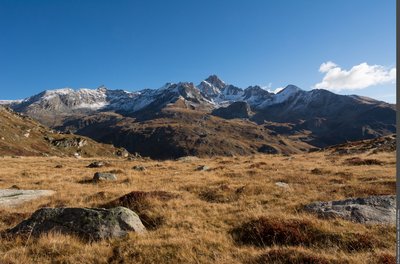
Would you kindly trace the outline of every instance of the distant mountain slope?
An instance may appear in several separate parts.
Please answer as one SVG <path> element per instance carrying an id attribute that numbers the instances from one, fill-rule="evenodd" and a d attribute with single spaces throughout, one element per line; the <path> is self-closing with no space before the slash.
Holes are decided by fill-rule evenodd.
<path id="1" fill-rule="evenodd" d="M 345 143 L 328 147 L 322 150 L 327 151 L 333 154 L 343 155 L 348 154 L 350 155 L 367 153 L 369 154 L 373 154 L 381 152 L 392 152 L 396 151 L 396 134 L 385 136 L 372 139 L 352 142 Z"/>
<path id="2" fill-rule="evenodd" d="M 114 113 L 99 113 L 94 115 L 68 120 L 61 129 L 72 129 L 79 134 L 89 136 L 100 142 L 112 143 L 116 146 L 122 146 L 131 152 L 137 152 L 144 156 L 160 159 L 176 158 L 189 155 L 202 156 L 210 156 L 221 155 L 225 156 L 254 154 L 259 152 L 272 153 L 297 153 L 308 149 L 312 146 L 297 140 L 293 140 L 289 137 L 276 135 L 274 132 L 257 125 L 255 123 L 240 119 L 228 120 L 213 116 L 207 113 L 180 107 L 179 104 L 169 106 L 163 109 L 156 118 L 139 122 L 133 118 Z"/>
<path id="3" fill-rule="evenodd" d="M 124 150 L 115 148 L 109 145 L 98 143 L 93 140 L 86 137 L 69 134 L 60 134 L 40 124 L 28 117 L 16 113 L 4 107 L 0 106 L 0 155 L 42 156 L 74 156 L 76 152 L 81 156 L 85 157 L 98 156 L 112 156 L 124 154 Z"/>
<path id="4" fill-rule="evenodd" d="M 324 147 L 349 141 L 368 139 L 391 134 L 396 132 L 395 123 L 396 110 L 394 105 L 368 98 L 354 95 L 340 95 L 324 90 L 305 91 L 294 85 L 289 85 L 278 93 L 271 93 L 257 85 L 243 89 L 224 82 L 215 75 L 211 75 L 197 86 L 190 82 L 168 83 L 158 89 L 147 89 L 135 92 L 129 92 L 121 90 L 110 90 L 104 87 L 93 90 L 87 89 L 74 90 L 70 89 L 62 89 L 45 91 L 21 101 L 7 102 L 16 111 L 24 113 L 49 126 L 65 130 L 69 129 L 103 142 L 111 143 L 129 148 L 131 150 L 151 154 L 144 146 L 148 143 L 153 146 L 164 144 L 174 144 L 171 149 L 177 148 L 182 149 L 158 155 L 163 157 L 172 153 L 195 153 L 201 148 L 187 145 L 177 140 L 189 140 L 192 134 L 188 128 L 199 130 L 195 122 L 199 116 L 215 115 L 224 119 L 215 119 L 226 127 L 221 131 L 211 121 L 204 124 L 209 138 L 213 133 L 218 134 L 217 138 L 227 138 L 246 134 L 236 132 L 238 119 L 247 119 L 249 124 L 239 129 L 250 129 L 257 127 L 296 140 L 310 146 Z M 111 136 L 98 136 L 105 134 L 98 126 L 106 132 L 121 128 L 120 122 L 133 127 L 136 132 L 132 134 L 132 129 L 122 129 L 118 131 L 118 138 Z M 142 129 L 141 125 L 149 125 L 153 131 L 164 131 L 151 134 Z M 166 142 L 163 136 L 174 133 L 180 135 L 170 138 L 172 142 Z M 168 127 L 169 123 L 179 123 L 179 132 Z M 230 152 L 223 148 L 218 154 Z M 243 141 L 250 142 L 247 137 L 240 137 Z M 244 153 L 257 148 L 253 146 Z M 265 144 L 270 144 L 266 136 Z M 222 144 L 217 144 L 213 141 L 220 149 Z M 231 151 L 236 154 L 241 151 Z M 209 147 L 213 147 L 210 142 Z"/>
<path id="5" fill-rule="evenodd" d="M 350 141 L 373 138 L 394 133 L 396 132 L 396 113 L 395 106 L 387 103 L 363 97 L 338 95 L 325 90 L 319 90 L 305 91 L 298 89 L 291 88 L 292 91 L 285 93 L 287 88 L 277 94 L 286 97 L 280 103 L 267 105 L 253 116 L 253 120 L 259 123 L 267 121 L 282 123 L 294 123 L 293 128 L 297 131 L 311 131 L 312 137 L 308 142 L 313 145 L 323 147 Z"/>

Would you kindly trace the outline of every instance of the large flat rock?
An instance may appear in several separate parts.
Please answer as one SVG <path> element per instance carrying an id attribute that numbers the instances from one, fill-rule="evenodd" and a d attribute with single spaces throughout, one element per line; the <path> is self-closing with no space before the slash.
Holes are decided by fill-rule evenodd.
<path id="1" fill-rule="evenodd" d="M 0 189 L 0 207 L 14 207 L 26 202 L 36 199 L 40 198 L 40 197 L 53 195 L 55 192 L 51 190 L 30 190 L 8 189 Z"/>
<path id="2" fill-rule="evenodd" d="M 396 196 L 392 195 L 385 195 L 383 196 L 372 196 L 364 198 L 353 198 L 344 200 L 323 202 L 316 202 L 305 206 L 305 210 L 311 212 L 315 213 L 319 216 L 324 218 L 337 217 L 343 218 L 354 222 L 368 224 L 395 224 L 396 216 Z"/>

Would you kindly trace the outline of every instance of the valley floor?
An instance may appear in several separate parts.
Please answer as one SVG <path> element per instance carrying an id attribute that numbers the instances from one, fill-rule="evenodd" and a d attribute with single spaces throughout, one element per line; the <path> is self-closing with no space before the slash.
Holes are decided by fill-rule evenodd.
<path id="1" fill-rule="evenodd" d="M 0 263 L 394 263 L 396 231 L 394 225 L 363 225 L 340 219 L 321 219 L 302 210 L 303 205 L 316 201 L 325 201 L 373 195 L 395 194 L 395 170 L 396 158 L 394 152 L 374 154 L 364 158 L 382 161 L 382 165 L 345 165 L 344 160 L 352 156 L 342 156 L 321 152 L 289 156 L 273 155 L 261 155 L 241 157 L 220 157 L 204 159 L 190 158 L 174 161 L 102 159 L 110 164 L 101 168 L 86 168 L 88 164 L 97 159 L 82 159 L 42 157 L 0 158 L 0 188 L 40 189 L 56 191 L 53 196 L 41 198 L 14 208 L 0 208 L 0 231 L 12 227 L 29 216 L 40 207 L 100 207 L 132 191 L 165 191 L 151 193 L 141 200 L 142 204 L 134 206 L 150 231 L 143 235 L 132 233 L 126 238 L 87 243 L 75 237 L 58 234 L 49 234 L 38 238 L 30 237 L 0 237 Z M 253 238 L 246 238 L 245 223 L 260 218 L 266 219 L 265 224 L 272 230 L 288 227 L 283 232 L 288 239 L 275 239 L 271 245 L 248 244 Z M 118 181 L 95 184 L 88 182 L 96 171 L 113 171 L 118 176 Z M 136 165 L 144 166 L 145 170 L 131 169 Z M 210 169 L 198 170 L 200 165 L 205 165 Z"/>

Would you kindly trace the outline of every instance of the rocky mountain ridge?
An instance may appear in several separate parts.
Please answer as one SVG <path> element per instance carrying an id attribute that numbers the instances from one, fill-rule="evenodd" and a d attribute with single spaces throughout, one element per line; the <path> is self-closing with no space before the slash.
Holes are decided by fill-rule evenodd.
<path id="1" fill-rule="evenodd" d="M 220 148 L 224 151 L 211 151 L 212 155 L 249 153 L 261 147 L 257 144 L 250 144 L 257 140 L 251 137 L 252 133 L 237 132 L 235 127 L 238 123 L 245 124 L 239 131 L 257 127 L 262 130 L 267 129 L 270 136 L 263 136 L 266 145 L 280 140 L 271 139 L 271 135 L 286 137 L 304 144 L 301 149 L 316 147 L 325 147 L 346 142 L 379 137 L 395 133 L 396 129 L 395 124 L 396 111 L 394 105 L 368 98 L 354 95 L 339 95 L 326 90 L 316 89 L 307 92 L 294 85 L 289 85 L 277 93 L 272 93 L 258 86 L 253 86 L 243 89 L 224 82 L 213 74 L 196 86 L 190 82 L 168 83 L 158 89 L 146 89 L 135 92 L 120 90 L 110 90 L 104 87 L 93 90 L 89 89 L 72 90 L 68 89 L 48 90 L 20 101 L 7 103 L 16 111 L 28 115 L 44 124 L 62 131 L 70 131 L 93 138 L 99 141 L 122 147 L 127 147 L 129 151 L 151 153 L 144 147 L 149 143 L 149 149 L 156 149 L 164 159 L 171 153 L 173 157 L 193 153 L 207 153 L 206 149 Z M 201 130 L 198 124 L 202 124 L 207 138 L 214 134 L 219 135 L 212 140 L 202 140 L 200 145 L 185 146 L 180 140 L 187 140 L 193 136 L 192 130 Z M 232 137 L 236 134 L 237 141 L 246 142 L 246 146 L 234 143 L 228 146 L 219 139 Z M 167 146 L 180 146 L 178 151 L 159 150 Z M 149 137 L 149 131 L 143 131 L 147 125 L 158 132 Z M 230 129 L 218 129 L 218 122 Z M 168 124 L 177 124 L 172 130 Z M 239 148 L 232 150 L 234 144 Z"/>

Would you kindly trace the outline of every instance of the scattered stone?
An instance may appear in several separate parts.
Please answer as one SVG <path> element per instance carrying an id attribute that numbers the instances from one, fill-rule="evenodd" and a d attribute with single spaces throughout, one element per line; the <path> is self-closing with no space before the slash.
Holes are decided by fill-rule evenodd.
<path id="1" fill-rule="evenodd" d="M 120 157 L 128 158 L 127 157 L 129 156 L 129 152 L 125 149 L 120 149 L 118 150 L 117 150 L 115 154 Z"/>
<path id="2" fill-rule="evenodd" d="M 207 166 L 205 165 L 201 165 L 197 167 L 196 170 L 197 171 L 207 171 L 211 169 Z"/>
<path id="3" fill-rule="evenodd" d="M 78 153 L 74 153 L 74 157 L 78 159 L 82 158 L 80 157 L 82 156 Z"/>
<path id="4" fill-rule="evenodd" d="M 199 158 L 194 156 L 186 156 L 184 157 L 179 158 L 176 160 L 180 161 L 185 162 L 190 162 L 199 160 Z"/>
<path id="5" fill-rule="evenodd" d="M 288 184 L 284 182 L 276 182 L 275 185 L 279 187 L 287 189 L 290 188 L 289 184 Z"/>
<path id="6" fill-rule="evenodd" d="M 94 174 L 93 181 L 97 182 L 98 181 L 113 181 L 117 180 L 117 179 L 116 175 L 112 173 L 107 173 L 97 172 Z"/>
<path id="7" fill-rule="evenodd" d="M 140 171 L 144 171 L 145 169 L 145 167 L 140 165 L 136 165 L 132 167 L 133 170 Z"/>
<path id="8" fill-rule="evenodd" d="M 54 191 L 48 190 L 20 190 L 18 186 L 14 185 L 11 189 L 0 189 L 0 206 L 13 207 L 32 200 L 36 199 L 40 197 L 47 196 L 54 194 Z"/>
<path id="9" fill-rule="evenodd" d="M 105 163 L 101 161 L 96 161 L 91 163 L 86 167 L 91 168 L 99 168 L 105 166 Z"/>
<path id="10" fill-rule="evenodd" d="M 365 198 L 355 198 L 337 201 L 319 202 L 312 203 L 305 206 L 305 210 L 311 212 L 315 213 L 319 216 L 324 218 L 339 217 L 355 222 L 367 224 L 374 223 L 378 224 L 380 223 L 395 224 L 396 216 L 396 196 L 372 196 Z"/>
<path id="11" fill-rule="evenodd" d="M 29 234 L 36 237 L 49 232 L 59 232 L 65 234 L 69 234 L 76 235 L 82 238 L 90 241 L 94 241 L 108 238 L 123 237 L 127 235 L 129 231 L 134 231 L 138 233 L 144 233 L 146 230 L 137 214 L 129 209 L 124 207 L 116 207 L 111 209 L 97 208 L 42 208 L 33 213 L 31 217 L 23 221 L 13 228 L 8 230 L 7 233 L 15 235 L 25 234 Z"/>
<path id="12" fill-rule="evenodd" d="M 142 156 L 137 152 L 136 152 L 132 154 L 127 157 L 127 160 L 130 161 L 141 159 L 142 159 Z"/>

